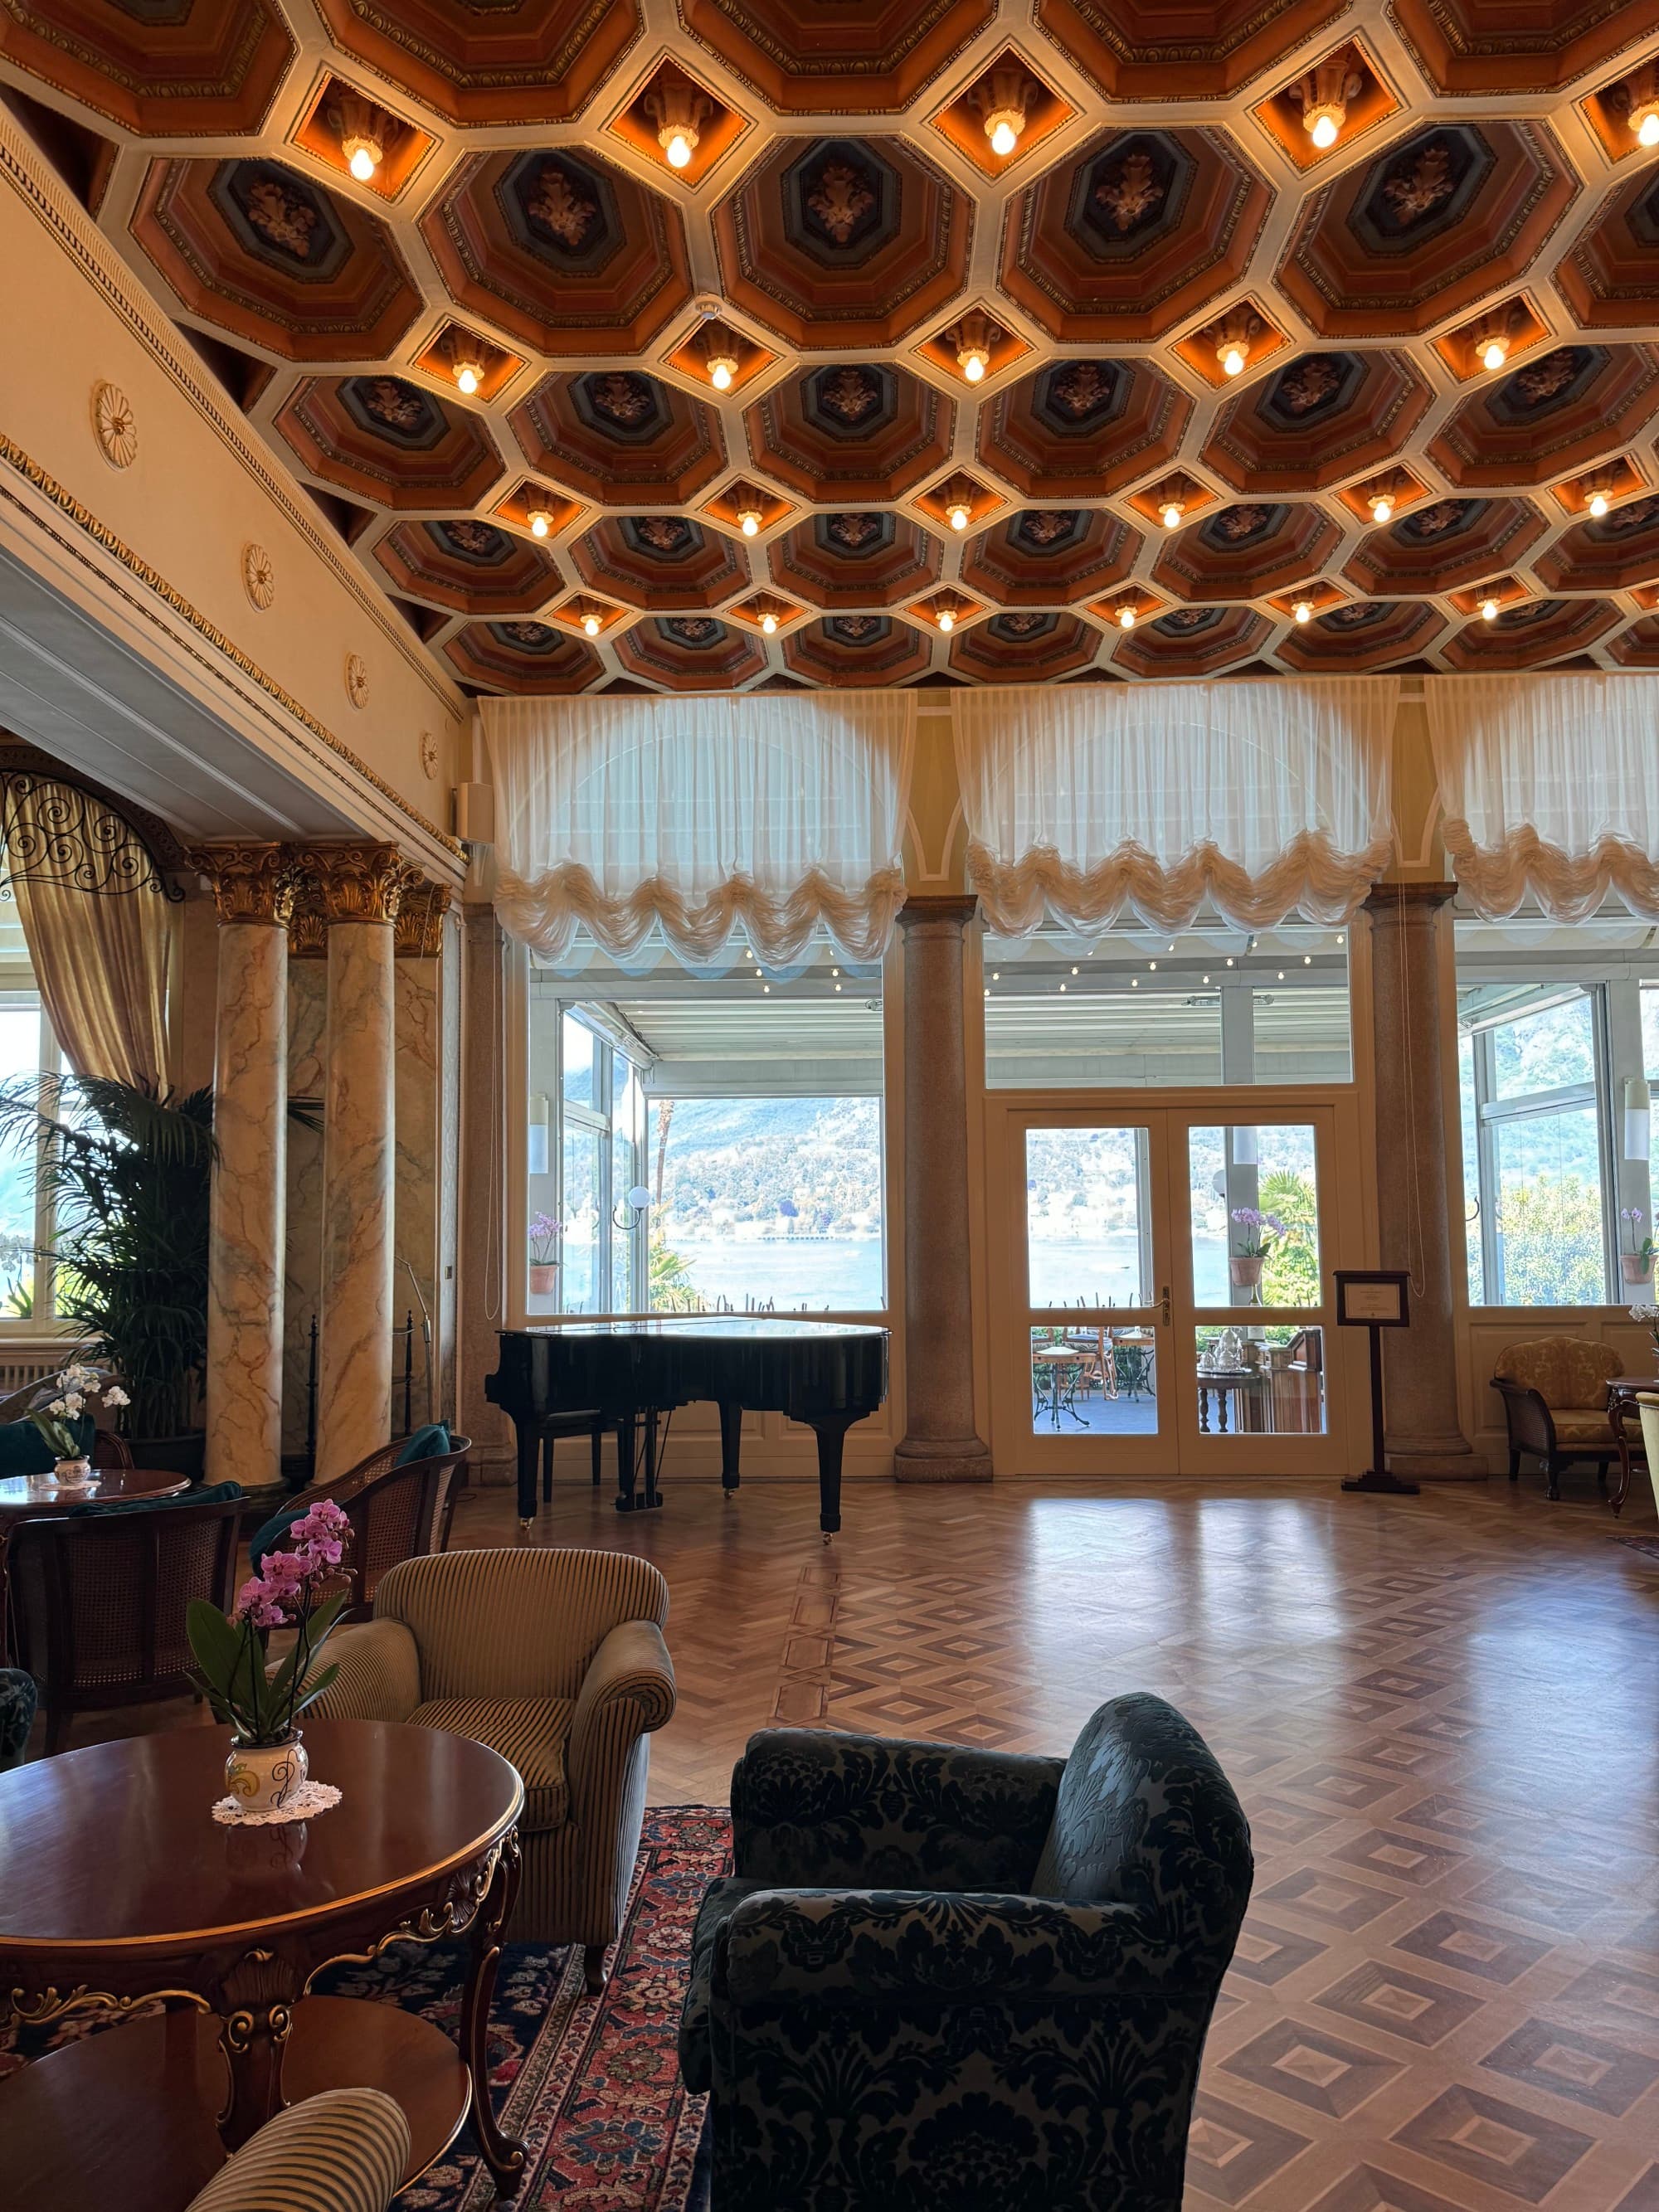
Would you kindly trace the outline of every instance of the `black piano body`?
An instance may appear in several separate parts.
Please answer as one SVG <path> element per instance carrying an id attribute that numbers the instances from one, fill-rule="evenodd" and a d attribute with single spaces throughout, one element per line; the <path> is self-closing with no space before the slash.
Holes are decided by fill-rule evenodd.
<path id="1" fill-rule="evenodd" d="M 501 1331 L 499 1369 L 484 1381 L 484 1395 L 512 1416 L 517 1434 L 519 1517 L 526 1523 L 534 1516 L 542 1424 L 552 1416 L 592 1408 L 617 1432 L 618 1511 L 641 1510 L 659 1504 L 656 1460 L 657 1414 L 689 1402 L 712 1400 L 720 1407 L 723 1484 L 728 1493 L 738 1487 L 740 1423 L 743 1411 L 777 1411 L 814 1429 L 817 1443 L 822 1528 L 826 1537 L 839 1528 L 842 1449 L 846 1429 L 878 1409 L 888 1389 L 888 1332 L 878 1327 L 764 1316 L 659 1316 Z M 642 1421 L 644 1449 L 636 1455 L 635 1429 Z"/>

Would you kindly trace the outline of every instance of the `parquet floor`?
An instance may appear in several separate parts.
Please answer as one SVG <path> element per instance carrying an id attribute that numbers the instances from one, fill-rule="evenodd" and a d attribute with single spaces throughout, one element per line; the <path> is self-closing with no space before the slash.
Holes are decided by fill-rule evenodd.
<path id="1" fill-rule="evenodd" d="M 1617 1543 L 1603 1510 L 1496 1482 L 1394 1502 L 1272 1482 L 1104 1490 L 1011 1482 L 959 1492 L 850 1485 L 843 1535 L 823 1548 L 807 1488 L 752 1482 L 728 1505 L 714 1486 L 672 1482 L 664 1513 L 622 1520 L 577 1477 L 575 1459 L 534 1540 L 628 1547 L 654 1559 L 671 1581 L 680 1710 L 653 1747 L 653 1797 L 725 1801 L 731 1763 L 750 1729 L 774 1719 L 1057 1751 L 1100 1698 L 1139 1686 L 1175 1700 L 1208 1735 L 1248 1808 L 1259 1858 L 1253 1911 L 1209 2045 L 1189 2172 L 1188 2205 L 1282 2212 L 1659 2212 L 1659 1560 Z M 491 1491 L 462 1504 L 457 1542 L 512 1541 L 511 1499 Z"/>

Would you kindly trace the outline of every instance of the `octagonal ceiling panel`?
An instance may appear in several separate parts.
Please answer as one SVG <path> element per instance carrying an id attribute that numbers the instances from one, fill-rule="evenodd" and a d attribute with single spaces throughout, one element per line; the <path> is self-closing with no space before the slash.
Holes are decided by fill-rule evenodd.
<path id="1" fill-rule="evenodd" d="M 1010 203 L 1002 243 L 1000 283 L 1006 294 L 1054 338 L 1073 343 L 1154 339 L 1167 334 L 1237 282 L 1247 266 L 1269 203 L 1268 190 L 1223 132 L 1194 130 L 1112 130 L 1101 134 L 1078 155 L 1060 161 Z"/>
<path id="2" fill-rule="evenodd" d="M 1214 100 L 1231 94 L 1290 55 L 1304 40 L 1344 13 L 1348 0 L 1196 0 L 1176 9 L 1155 0 L 1036 0 L 1035 17 L 1044 32 L 1113 100 Z"/>
<path id="3" fill-rule="evenodd" d="M 1103 497 L 1169 463 L 1179 449 L 1194 403 L 1146 362 L 1070 357 L 1056 361 L 1007 386 L 979 409 L 978 457 L 1030 500 Z"/>
<path id="4" fill-rule="evenodd" d="M 1338 530 L 1316 507 L 1277 502 L 1243 502 L 1218 508 L 1166 541 L 1153 567 L 1154 583 L 1183 600 L 1206 602 L 1262 598 L 1316 576 L 1340 540 Z"/>
<path id="5" fill-rule="evenodd" d="M 295 50 L 287 27 L 271 0 L 0 0 L 0 56 L 136 134 L 167 137 L 240 135 L 256 130 L 268 111 Z"/>
<path id="6" fill-rule="evenodd" d="M 1011 606 L 1069 605 L 1112 588 L 1127 577 L 1143 544 L 1139 535 L 1112 513 L 1101 509 L 1026 508 L 975 537 L 964 551 L 961 578 L 965 587 L 994 603 Z"/>
<path id="7" fill-rule="evenodd" d="M 1429 446 L 1429 457 L 1454 484 L 1465 489 L 1540 483 L 1616 453 L 1647 424 L 1659 404 L 1659 358 L 1650 347 L 1578 343 L 1531 356 L 1510 375 L 1481 389 L 1461 405 Z"/>
<path id="8" fill-rule="evenodd" d="M 617 642 L 617 660 L 628 673 L 684 690 L 717 690 L 735 688 L 764 672 L 767 663 L 757 642 L 735 625 L 706 614 L 649 617 L 635 623 Z"/>
<path id="9" fill-rule="evenodd" d="M 1539 578 L 1549 590 L 1575 592 L 1614 592 L 1659 579 L 1659 495 L 1650 495 L 1618 505 L 1601 519 L 1583 519 L 1565 532 L 1536 563 Z"/>
<path id="10" fill-rule="evenodd" d="M 468 124 L 563 122 L 578 114 L 640 34 L 641 17 L 633 0 L 316 0 L 330 33 L 341 49 L 454 121 Z"/>
<path id="11" fill-rule="evenodd" d="M 383 225 L 361 207 L 277 161 L 258 157 L 222 161 L 160 161 L 150 165 L 131 219 L 131 235 L 185 309 L 272 352 L 299 362 L 374 359 L 391 351 L 422 311 L 422 297 Z"/>
<path id="12" fill-rule="evenodd" d="M 467 410 L 404 380 L 382 374 L 331 380 L 309 379 L 297 387 L 276 414 L 275 428 L 301 467 L 356 497 L 403 511 L 462 508 L 477 504 L 501 476 L 502 463 L 483 425 Z"/>
<path id="13" fill-rule="evenodd" d="M 759 159 L 733 193 L 714 210 L 714 233 L 726 298 L 792 344 L 810 349 L 852 349 L 893 344 L 932 316 L 963 288 L 973 226 L 972 203 L 929 161 L 902 138 L 783 138 Z"/>
<path id="14" fill-rule="evenodd" d="M 1352 673 L 1380 669 L 1425 651 L 1445 627 L 1445 618 L 1432 606 L 1420 602 L 1364 599 L 1333 607 L 1290 632 L 1277 647 L 1279 657 L 1291 668 L 1307 673 L 1338 672 Z"/>
<path id="15" fill-rule="evenodd" d="M 1649 0 L 1532 0 L 1522 6 L 1510 0 L 1389 0 L 1393 21 L 1434 89 L 1446 94 L 1535 94 L 1565 87 L 1583 72 L 1605 64 L 1655 27 Z"/>
<path id="16" fill-rule="evenodd" d="M 784 662 L 793 672 L 817 684 L 889 686 L 910 680 L 927 668 L 931 653 L 930 640 L 912 625 L 890 615 L 864 612 L 830 615 L 793 630 L 784 643 Z"/>
<path id="17" fill-rule="evenodd" d="M 583 583 L 596 592 L 641 610 L 705 610 L 720 605 L 752 582 L 748 558 L 740 544 L 701 521 L 681 515 L 659 513 L 604 519 L 571 544 L 569 556 Z"/>
<path id="18" fill-rule="evenodd" d="M 1577 324 L 1587 330 L 1613 330 L 1650 326 L 1659 320 L 1659 173 L 1650 162 L 1613 193 L 1556 270 L 1556 285 Z"/>
<path id="19" fill-rule="evenodd" d="M 424 523 L 404 522 L 388 532 L 374 548 L 374 558 L 398 591 L 471 615 L 529 613 L 561 592 L 562 583 L 552 557 L 532 542 L 477 518 L 469 516 Z"/>
<path id="20" fill-rule="evenodd" d="M 938 581 L 942 568 L 939 544 L 911 518 L 886 509 L 859 509 L 822 513 L 801 520 L 768 549 L 771 578 L 777 586 L 820 608 L 884 608 L 912 598 Z"/>
<path id="21" fill-rule="evenodd" d="M 953 403 L 903 368 L 883 363 L 831 363 L 777 386 L 745 413 L 744 424 L 751 459 L 766 473 L 812 502 L 896 500 L 939 469 L 950 456 L 957 414 Z"/>
<path id="22" fill-rule="evenodd" d="M 1431 390 L 1401 353 L 1330 351 L 1300 355 L 1224 405 L 1202 450 L 1202 460 L 1237 490 L 1253 495 L 1318 491 L 1400 457 L 1431 404 Z"/>
<path id="23" fill-rule="evenodd" d="M 1176 677 L 1193 678 L 1213 676 L 1251 656 L 1268 635 L 1270 626 L 1266 618 L 1246 607 L 1195 606 L 1176 609 L 1125 634 L 1115 645 L 1110 657 L 1113 668 L 1146 678 Z"/>
<path id="24" fill-rule="evenodd" d="M 511 415 L 512 428 L 532 469 L 599 503 L 611 507 L 680 506 L 692 500 L 726 465 L 726 450 L 720 419 L 715 411 L 659 379 L 636 371 L 551 374 Z"/>
<path id="25" fill-rule="evenodd" d="M 1492 623 L 1480 618 L 1466 624 L 1443 647 L 1447 665 L 1460 671 L 1516 670 L 1538 666 L 1583 652 L 1618 623 L 1618 610 L 1600 599 L 1528 599 L 1502 610 Z"/>
<path id="26" fill-rule="evenodd" d="M 551 356 L 585 352 L 638 353 L 649 343 L 691 296 L 684 227 L 674 204 L 609 162 L 562 149 L 480 155 L 463 164 L 422 222 L 422 234 L 451 296 L 463 308 L 497 324 L 529 348 Z"/>
<path id="27" fill-rule="evenodd" d="M 1517 564 L 1546 532 L 1546 520 L 1528 503 L 1519 500 L 1448 497 L 1414 506 L 1386 528 L 1370 532 L 1346 565 L 1344 574 L 1364 592 L 1383 599 L 1399 592 L 1438 595 L 1502 573 Z"/>
<path id="28" fill-rule="evenodd" d="M 1610 642 L 1607 649 L 1610 658 L 1622 667 L 1647 670 L 1659 667 L 1659 615 L 1648 615 L 1632 624 Z"/>
<path id="29" fill-rule="evenodd" d="M 506 618 L 471 623 L 444 641 L 442 650 L 454 673 L 469 682 L 516 693 L 568 693 L 586 690 L 601 677 L 604 667 L 597 653 L 581 639 L 549 623 L 528 618 Z"/>
<path id="30" fill-rule="evenodd" d="M 1431 122 L 1311 196 L 1293 234 L 1276 279 L 1285 294 L 1323 337 L 1384 337 L 1425 331 L 1507 288 L 1522 276 L 1577 193 L 1578 182 L 1555 137 L 1542 123 L 1486 119 Z"/>
<path id="31" fill-rule="evenodd" d="M 784 114 L 804 115 L 836 112 L 889 113 L 906 106 L 996 14 L 994 0 L 838 0 L 803 8 L 790 0 L 678 0 L 680 21 L 690 36 Z"/>
<path id="32" fill-rule="evenodd" d="M 991 615 L 951 637 L 949 663 L 951 672 L 984 683 L 1039 683 L 1051 681 L 1091 665 L 1097 658 L 1101 641 L 1097 630 L 1075 615 L 1019 608 Z"/>

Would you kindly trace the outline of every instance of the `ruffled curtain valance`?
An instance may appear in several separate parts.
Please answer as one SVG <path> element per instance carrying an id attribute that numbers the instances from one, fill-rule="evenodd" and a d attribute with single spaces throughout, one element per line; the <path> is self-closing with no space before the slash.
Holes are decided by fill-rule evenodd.
<path id="1" fill-rule="evenodd" d="M 1189 927 L 1206 901 L 1237 927 L 1268 927 L 1296 911 L 1328 924 L 1348 920 L 1392 854 L 1389 764 L 1398 679 L 1359 678 L 1108 687 L 1093 685 L 957 693 L 953 700 L 959 777 L 969 833 L 968 878 L 991 927 L 1006 935 L 1029 934 L 1048 917 L 1084 933 L 1107 927 L 1127 911 L 1158 930 Z"/>
<path id="2" fill-rule="evenodd" d="M 911 693 L 768 694 L 759 696 L 492 699 L 480 704 L 496 788 L 497 911 L 505 928 L 556 965 L 568 963 L 582 927 L 606 951 L 624 962 L 639 955 L 654 927 L 687 968 L 708 971 L 727 963 L 738 933 L 767 962 L 782 966 L 801 957 L 821 930 L 851 963 L 877 962 L 884 951 L 905 892 L 901 854 L 914 742 L 915 698 Z"/>
<path id="3" fill-rule="evenodd" d="M 1494 919 L 1510 915 L 1530 893 L 1547 914 L 1564 921 L 1581 921 L 1614 892 L 1634 915 L 1659 921 L 1659 677 L 1634 673 L 1425 678 L 1425 696 L 1443 818 L 1443 837 L 1462 890 L 1479 913 Z"/>

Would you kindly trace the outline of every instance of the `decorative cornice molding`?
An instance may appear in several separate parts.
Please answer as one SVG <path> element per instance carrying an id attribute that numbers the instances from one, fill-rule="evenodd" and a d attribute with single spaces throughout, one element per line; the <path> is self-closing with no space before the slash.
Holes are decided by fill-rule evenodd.
<path id="1" fill-rule="evenodd" d="M 190 861 L 211 884 L 220 926 L 252 923 L 285 927 L 289 922 L 300 880 L 293 848 L 280 843 L 234 843 L 201 846 L 191 849 Z"/>
<path id="2" fill-rule="evenodd" d="M 0 457 L 83 533 L 123 566 L 169 609 L 301 726 L 333 756 L 443 848 L 464 858 L 463 846 L 418 812 L 407 800 L 206 617 L 9 436 L 0 431 Z M 12 501 L 18 511 L 33 519 L 33 511 L 24 501 Z M 129 602 L 155 620 L 153 611 L 129 596 Z M 219 674 L 206 654 L 196 655 L 205 667 Z M 87 562 L 94 574 L 107 582 L 95 563 Z"/>
<path id="3" fill-rule="evenodd" d="M 451 904 L 450 886 L 422 881 L 406 891 L 401 902 L 396 921 L 395 952 L 399 957 L 436 958 L 441 951 L 445 920 Z"/>
<path id="4" fill-rule="evenodd" d="M 402 858 L 396 846 L 386 842 L 334 846 L 312 846 L 295 848 L 296 860 L 306 874 L 325 927 L 344 922 L 395 926 L 404 897 L 423 882 L 420 872 Z"/>
<path id="5" fill-rule="evenodd" d="M 127 266 L 115 253 L 76 200 L 47 167 L 12 117 L 0 108 L 0 171 L 44 227 L 51 232 L 243 468 L 250 474 L 335 580 L 340 583 L 378 633 L 451 714 L 460 711 L 429 661 L 402 630 L 398 617 L 307 509 L 301 493 L 276 473 L 267 456 L 230 416 Z"/>

